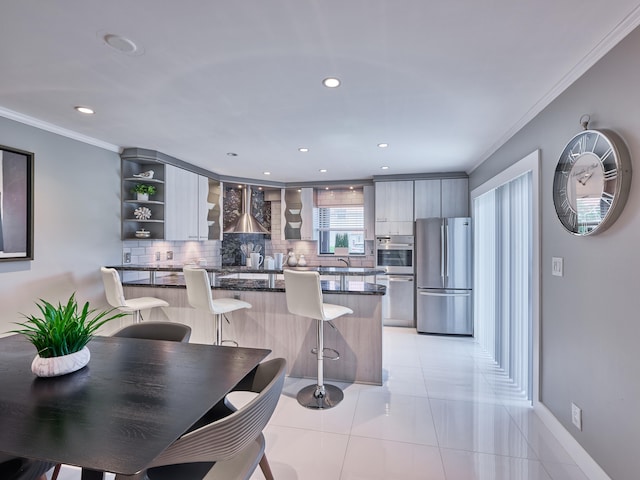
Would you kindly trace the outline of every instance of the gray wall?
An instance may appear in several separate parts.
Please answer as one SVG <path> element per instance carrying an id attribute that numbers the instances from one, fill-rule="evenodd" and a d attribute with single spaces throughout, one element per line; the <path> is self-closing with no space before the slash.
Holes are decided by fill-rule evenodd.
<path id="1" fill-rule="evenodd" d="M 613 479 L 637 479 L 640 471 L 640 410 L 636 406 L 640 393 L 640 281 L 640 132 L 640 59 L 640 30 L 636 29 L 497 152 L 471 174 L 470 183 L 471 190 L 536 149 L 541 149 L 541 302 L 541 400 L 585 449 Z M 627 205 L 617 222 L 606 231 L 593 237 L 577 238 L 564 231 L 557 219 L 552 201 L 553 173 L 560 153 L 571 137 L 580 131 L 579 118 L 586 113 L 591 115 L 590 128 L 604 128 L 614 130 L 624 139 L 630 151 L 635 172 Z M 583 408 L 583 432 L 578 431 L 571 423 L 570 406 L 571 401 Z M 552 277 L 551 272 L 551 256 L 564 257 L 564 277 Z"/>
<path id="2" fill-rule="evenodd" d="M 121 263 L 122 245 L 120 239 L 120 160 L 118 154 L 18 123 L 0 117 L 0 144 L 34 153 L 34 261 L 0 262 L 0 336 L 16 326 L 11 322 L 22 321 L 20 313 L 35 313 L 34 302 L 41 298 L 52 302 L 65 301 L 73 291 L 81 302 L 90 301 L 92 306 L 101 307 L 106 305 L 99 268 L 103 264 Z"/>

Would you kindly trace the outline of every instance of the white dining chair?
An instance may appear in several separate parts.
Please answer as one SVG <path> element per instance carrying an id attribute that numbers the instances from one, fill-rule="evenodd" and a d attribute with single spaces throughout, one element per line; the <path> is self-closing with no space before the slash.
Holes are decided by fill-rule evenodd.
<path id="1" fill-rule="evenodd" d="M 111 306 L 123 312 L 134 314 L 134 322 L 139 323 L 142 319 L 141 310 L 146 310 L 158 307 L 168 307 L 169 303 L 159 298 L 151 297 L 142 297 L 125 299 L 123 288 L 117 269 L 102 267 L 101 270 L 107 301 Z"/>
<path id="2" fill-rule="evenodd" d="M 223 400 L 155 459 L 147 469 L 134 476 L 116 475 L 116 480 L 171 480 L 187 478 L 191 479 L 222 480 L 248 480 L 259 464 L 265 479 L 274 480 L 265 452 L 265 439 L 262 433 L 277 406 L 284 383 L 287 362 L 282 358 L 276 358 L 260 364 L 233 389 L 258 393 L 252 400 L 237 410 Z"/>

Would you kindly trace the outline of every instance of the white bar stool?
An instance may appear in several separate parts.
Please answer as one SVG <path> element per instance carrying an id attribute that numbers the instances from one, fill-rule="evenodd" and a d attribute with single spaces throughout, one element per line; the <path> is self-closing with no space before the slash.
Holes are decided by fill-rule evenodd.
<path id="1" fill-rule="evenodd" d="M 252 308 L 251 304 L 244 301 L 232 298 L 225 298 L 213 299 L 208 275 L 205 269 L 188 267 L 184 267 L 183 271 L 187 289 L 187 293 L 189 304 L 196 309 L 205 311 L 214 315 L 215 334 L 214 345 L 221 345 L 226 342 L 234 343 L 238 347 L 237 341 L 229 340 L 222 340 L 222 318 L 224 314 L 244 308 Z"/>
<path id="2" fill-rule="evenodd" d="M 294 271 L 288 269 L 284 271 L 286 300 L 289 312 L 295 315 L 316 319 L 317 337 L 316 347 L 310 352 L 316 354 L 317 362 L 317 385 L 310 385 L 300 390 L 297 395 L 298 402 L 304 407 L 314 409 L 326 409 L 331 408 L 338 404 L 344 397 L 342 390 L 334 385 L 324 384 L 323 363 L 325 358 L 335 360 L 339 359 L 339 353 L 335 350 L 324 347 L 323 328 L 325 322 L 329 322 L 331 326 L 336 328 L 330 321 L 343 315 L 354 313 L 350 308 L 338 305 L 324 303 L 319 274 L 313 271 Z M 335 352 L 335 356 L 329 357 L 324 354 L 325 350 Z"/>
<path id="3" fill-rule="evenodd" d="M 111 306 L 123 312 L 131 313 L 135 313 L 134 322 L 139 323 L 142 319 L 141 310 L 145 310 L 157 307 L 167 307 L 170 305 L 164 300 L 153 297 L 144 297 L 125 299 L 122 285 L 118 271 L 112 268 L 101 267 L 101 270 L 107 301 Z"/>

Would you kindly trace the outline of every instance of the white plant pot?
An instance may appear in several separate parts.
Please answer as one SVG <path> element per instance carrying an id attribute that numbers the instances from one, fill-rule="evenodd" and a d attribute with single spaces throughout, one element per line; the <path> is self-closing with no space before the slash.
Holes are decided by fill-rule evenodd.
<path id="1" fill-rule="evenodd" d="M 149 199 L 149 194 L 145 193 L 137 193 L 137 200 L 140 201 L 148 201 Z"/>
<path id="2" fill-rule="evenodd" d="M 39 377 L 52 377 L 59 376 L 74 372 L 82 368 L 87 365 L 90 359 L 90 352 L 86 346 L 78 352 L 62 356 L 46 358 L 42 358 L 38 355 L 34 358 L 31 367 L 32 372 Z"/>
<path id="3" fill-rule="evenodd" d="M 349 252 L 349 248 L 347 247 L 335 247 L 334 250 L 334 255 L 339 256 L 348 256 Z"/>

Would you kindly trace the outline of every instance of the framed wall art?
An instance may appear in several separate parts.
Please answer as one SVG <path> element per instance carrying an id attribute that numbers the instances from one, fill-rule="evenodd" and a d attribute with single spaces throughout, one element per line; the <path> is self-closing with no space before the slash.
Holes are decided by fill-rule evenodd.
<path id="1" fill-rule="evenodd" d="M 33 180 L 34 154 L 32 153 L 0 145 L 0 261 L 10 261 L 33 260 Z"/>

